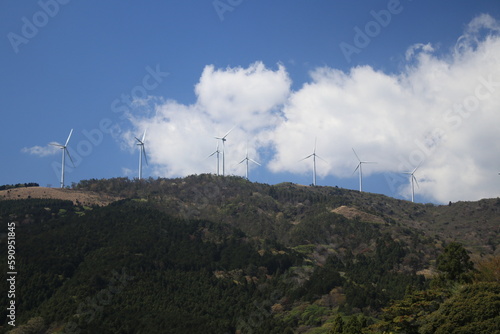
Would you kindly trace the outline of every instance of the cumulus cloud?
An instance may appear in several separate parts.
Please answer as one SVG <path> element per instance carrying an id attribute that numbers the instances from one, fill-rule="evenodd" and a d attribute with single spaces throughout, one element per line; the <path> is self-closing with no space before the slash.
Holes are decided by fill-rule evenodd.
<path id="1" fill-rule="evenodd" d="M 498 149 L 500 90 L 500 64 L 496 57 L 500 50 L 500 38 L 491 30 L 480 41 L 476 35 L 474 49 L 462 48 L 461 52 L 448 57 L 433 55 L 433 47 L 422 44 L 410 47 L 409 54 L 416 59 L 399 74 L 386 74 L 367 66 L 353 68 L 347 73 L 331 68 L 316 69 L 311 75 L 312 81 L 291 95 L 284 108 L 285 121 L 276 128 L 274 140 L 277 153 L 268 166 L 274 171 L 305 172 L 309 166 L 294 163 L 298 151 L 306 153 L 311 150 L 313 138 L 318 136 L 318 153 L 331 163 L 317 170 L 320 176 L 333 175 L 347 178 L 352 172 L 354 157 L 350 147 L 354 147 L 362 159 L 380 162 L 365 169 L 365 175 L 372 173 L 385 173 L 390 186 L 398 193 L 410 198 L 410 191 L 406 176 L 397 173 L 411 170 L 422 164 L 416 174 L 420 185 L 419 192 L 434 201 L 484 198 L 498 195 L 497 183 L 490 181 L 497 176 L 500 159 L 494 156 Z M 481 21 L 486 29 L 495 25 L 483 16 L 472 24 L 475 28 L 468 29 L 469 38 Z M 286 149 L 292 145 L 294 150 Z"/>
<path id="2" fill-rule="evenodd" d="M 136 115 L 131 120 L 135 128 L 124 134 L 124 139 L 131 149 L 135 146 L 134 138 L 147 128 L 146 147 L 153 169 L 153 174 L 170 177 L 216 171 L 216 157 L 206 158 L 215 150 L 218 142 L 222 152 L 222 143 L 213 137 L 224 135 L 233 128 L 225 143 L 225 173 L 244 175 L 244 166 L 238 164 L 245 156 L 248 147 L 249 156 L 256 160 L 260 159 L 258 149 L 268 141 L 269 133 L 281 121 L 280 114 L 281 105 L 285 102 L 290 92 L 291 81 L 284 67 L 279 64 L 275 70 L 267 68 L 259 61 L 246 68 L 241 67 L 221 69 L 216 69 L 212 66 L 206 66 L 195 89 L 197 100 L 193 105 L 184 105 L 172 100 L 157 102 L 154 107 L 154 114 L 141 117 Z M 220 168 L 222 173 L 222 155 Z"/>
<path id="3" fill-rule="evenodd" d="M 21 149 L 21 152 L 42 157 L 50 156 L 55 154 L 59 152 L 59 148 L 55 146 L 51 145 L 52 144 L 58 144 L 56 143 L 51 143 L 45 146 L 41 146 L 25 147 Z"/>
<path id="4" fill-rule="evenodd" d="M 221 136 L 235 126 L 226 143 L 226 173 L 244 174 L 244 167 L 236 163 L 244 158 L 248 142 L 249 156 L 261 162 L 260 157 L 264 151 L 272 156 L 264 163 L 270 172 L 310 173 L 310 162 L 297 161 L 312 153 L 316 139 L 316 153 L 328 162 L 317 161 L 317 176 L 351 177 L 357 161 L 351 148 L 355 149 L 362 160 L 379 162 L 365 167 L 364 175 L 383 174 L 394 192 L 409 198 L 410 194 L 408 178 L 400 173 L 420 166 L 415 174 L 421 187 L 417 191 L 429 200 L 442 202 L 498 196 L 498 183 L 490 180 L 497 177 L 500 164 L 499 148 L 500 96 L 500 42 L 498 21 L 487 15 L 481 15 L 469 23 L 453 50 L 438 55 L 432 45 L 423 43 L 409 46 L 407 53 L 408 64 L 400 73 L 388 74 L 368 66 L 360 66 L 344 71 L 328 67 L 317 68 L 310 73 L 310 80 L 296 91 L 291 91 L 291 80 L 283 64 L 272 70 L 260 62 L 244 67 L 217 69 L 211 65 L 205 68 L 195 89 L 197 100 L 191 105 L 184 105 L 172 100 L 158 100 L 151 115 L 131 117 L 134 128 L 123 136 L 130 150 L 135 147 L 134 138 L 147 129 L 146 146 L 154 174 L 168 177 L 215 171 L 215 158 L 204 159 L 217 148 L 214 136 Z"/>

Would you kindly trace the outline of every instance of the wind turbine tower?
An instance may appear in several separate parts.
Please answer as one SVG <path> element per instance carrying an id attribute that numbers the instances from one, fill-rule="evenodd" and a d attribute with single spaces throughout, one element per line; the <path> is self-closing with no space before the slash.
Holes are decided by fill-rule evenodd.
<path id="1" fill-rule="evenodd" d="M 246 161 L 246 172 L 245 176 L 248 181 L 249 179 L 249 161 L 250 161 L 260 166 L 261 166 L 261 164 L 254 160 L 248 157 L 248 149 L 247 147 L 246 153 L 246 157 L 238 163 L 240 164 Z"/>
<path id="2" fill-rule="evenodd" d="M 64 145 L 53 143 L 51 143 L 51 145 L 59 147 L 62 151 L 62 164 L 61 175 L 60 188 L 64 188 L 65 165 L 65 158 L 66 154 L 67 154 L 71 161 L 74 168 L 74 164 L 72 159 L 67 148 L 70 139 L 73 131 L 73 129 L 72 128 L 67 139 Z"/>
<path id="3" fill-rule="evenodd" d="M 298 161 L 302 161 L 307 159 L 311 157 L 313 158 L 313 186 L 316 186 L 316 157 L 326 162 L 325 160 L 316 154 L 316 140 L 315 138 L 315 143 L 313 153 Z"/>
<path id="4" fill-rule="evenodd" d="M 420 166 L 420 163 L 417 167 L 416 166 L 412 172 L 404 172 L 404 174 L 408 174 L 410 179 L 411 189 L 412 193 L 412 197 L 411 198 L 412 202 L 414 202 L 414 185 L 416 184 L 418 188 L 418 183 L 416 177 L 413 175 Z"/>
<path id="5" fill-rule="evenodd" d="M 210 157 L 214 155 L 215 153 L 216 155 L 217 159 L 217 163 L 216 170 L 218 176 L 219 174 L 219 165 L 220 167 L 219 160 L 220 151 L 219 148 L 219 144 L 217 141 L 217 146 L 215 151 L 207 157 Z"/>
<path id="6" fill-rule="evenodd" d="M 352 149 L 355 155 L 359 162 L 356 168 L 353 173 L 354 174 L 358 169 L 359 171 L 359 180 L 360 192 L 362 192 L 362 164 L 367 163 L 374 163 L 376 162 L 362 161 L 361 160 L 353 148 Z"/>
<path id="7" fill-rule="evenodd" d="M 147 157 L 144 145 L 146 132 L 145 130 L 144 132 L 141 140 L 136 137 L 134 138 L 136 139 L 138 143 L 136 144 L 138 145 L 140 149 L 139 162 L 139 180 L 143 179 L 142 178 L 142 166 L 143 154 L 144 156 L 145 163 L 148 164 Z"/>
<path id="8" fill-rule="evenodd" d="M 236 126 L 235 126 L 229 130 L 226 134 L 221 137 L 214 137 L 217 139 L 222 141 L 222 175 L 225 176 L 225 141 L 227 140 L 226 138 L 229 134 Z"/>

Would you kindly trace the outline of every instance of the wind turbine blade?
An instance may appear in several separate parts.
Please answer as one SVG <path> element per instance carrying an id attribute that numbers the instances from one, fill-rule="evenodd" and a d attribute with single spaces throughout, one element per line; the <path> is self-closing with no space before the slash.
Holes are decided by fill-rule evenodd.
<path id="1" fill-rule="evenodd" d="M 361 164 L 362 163 L 359 163 L 353 172 L 352 175 L 354 175 L 359 168 Z"/>
<path id="2" fill-rule="evenodd" d="M 260 166 L 261 166 L 261 164 L 254 160 L 250 158 L 249 159 L 250 161 Z"/>
<path id="3" fill-rule="evenodd" d="M 307 159 L 314 155 L 315 154 L 311 154 L 309 155 L 304 158 L 299 160 L 300 161 L 306 160 Z"/>
<path id="4" fill-rule="evenodd" d="M 353 147 L 352 149 L 355 155 L 359 162 L 360 161 L 361 162 L 360 158 L 359 157 L 355 151 Z"/>
<path id="5" fill-rule="evenodd" d="M 136 145 L 142 145 L 143 143 L 141 140 L 136 137 L 133 137 L 140 143 Z"/>
<path id="6" fill-rule="evenodd" d="M 225 139 L 225 138 L 236 126 L 237 125 L 233 126 L 222 138 L 219 139 Z"/>
<path id="7" fill-rule="evenodd" d="M 318 155 L 316 154 L 314 154 L 315 156 L 326 163 L 329 163 L 327 161 Z"/>
<path id="8" fill-rule="evenodd" d="M 218 154 L 220 153 L 219 148 L 219 142 L 217 142 L 216 150 L 208 156 L 206 157 L 208 158 L 214 155 L 214 154 Z"/>
<path id="9" fill-rule="evenodd" d="M 146 153 L 144 146 L 144 144 L 143 143 L 141 149 L 142 149 L 145 161 L 148 166 L 148 161 Z"/>
<path id="10" fill-rule="evenodd" d="M 417 168 L 416 166 L 415 168 L 412 172 L 412 174 L 415 173 L 416 170 L 422 165 L 423 161 L 422 161 L 418 164 Z"/>
<path id="11" fill-rule="evenodd" d="M 238 163 L 239 164 L 240 164 L 247 160 L 247 158 L 245 158 Z"/>
<path id="12" fill-rule="evenodd" d="M 74 168 L 75 166 L 70 154 L 69 153 L 68 149 L 66 147 L 62 148 L 64 149 L 63 154 L 66 154 L 67 152 L 68 158 L 69 156 L 71 162 Z"/>
<path id="13" fill-rule="evenodd" d="M 64 146 L 66 147 L 68 144 L 70 140 L 73 130 L 72 128 L 71 130 L 68 137 L 66 142 Z"/>
<path id="14" fill-rule="evenodd" d="M 146 129 L 143 134 L 143 136 L 141 142 L 144 143 L 145 139 L 146 131 Z"/>
<path id="15" fill-rule="evenodd" d="M 415 182 L 418 188 L 419 188 L 419 185 L 417 180 L 415 176 L 412 174 L 413 179 Z"/>
<path id="16" fill-rule="evenodd" d="M 60 144 L 56 143 L 49 143 L 49 145 L 55 146 L 60 148 L 64 148 L 64 146 Z"/>

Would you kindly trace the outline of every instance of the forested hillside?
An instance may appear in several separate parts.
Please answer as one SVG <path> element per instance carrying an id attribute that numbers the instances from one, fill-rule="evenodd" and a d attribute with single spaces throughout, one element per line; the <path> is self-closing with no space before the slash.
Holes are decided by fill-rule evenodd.
<path id="1" fill-rule="evenodd" d="M 207 174 L 177 179 L 146 179 L 139 182 L 123 178 L 96 180 L 86 180 L 72 186 L 77 190 L 86 190 L 104 193 L 117 197 L 144 198 L 159 205 L 160 209 L 173 215 L 185 218 L 203 218 L 235 224 L 250 234 L 254 232 L 269 237 L 282 238 L 281 222 L 296 224 L 305 216 L 346 206 L 356 209 L 359 214 L 351 216 L 362 220 L 369 214 L 373 215 L 368 222 L 386 222 L 392 232 L 394 227 L 407 228 L 429 237 L 436 243 L 456 241 L 463 243 L 473 253 L 479 255 L 493 254 L 500 255 L 500 198 L 481 200 L 477 202 L 458 202 L 440 206 L 431 204 L 421 204 L 399 200 L 383 195 L 356 191 L 334 187 L 312 187 L 286 183 L 275 185 L 252 183 L 240 177 L 221 177 Z"/>
<path id="2" fill-rule="evenodd" d="M 3 249 L 7 249 L 7 223 L 15 222 L 16 266 L 16 328 L 9 325 L 8 311 L 3 307 L 3 332 L 24 333 L 393 333 L 465 333 L 473 327 L 485 334 L 500 326 L 498 231 L 499 201 L 495 199 L 472 203 L 453 203 L 448 206 L 423 205 L 331 187 L 305 187 L 287 183 L 274 186 L 250 183 L 242 178 L 202 175 L 179 179 L 138 180 L 119 179 L 83 181 L 72 186 L 76 190 L 94 192 L 127 199 L 102 207 L 52 199 L 0 200 L 0 218 L 3 228 L 1 241 Z M 8 295 L 0 295 L 1 305 L 9 305 Z M 8 281 L 2 280 L 2 291 L 9 290 Z M 6 254 L 4 250 L 4 272 L 8 272 Z M 463 230 L 470 231 L 471 237 L 462 238 Z M 479 219 L 481 227 L 468 222 Z"/>

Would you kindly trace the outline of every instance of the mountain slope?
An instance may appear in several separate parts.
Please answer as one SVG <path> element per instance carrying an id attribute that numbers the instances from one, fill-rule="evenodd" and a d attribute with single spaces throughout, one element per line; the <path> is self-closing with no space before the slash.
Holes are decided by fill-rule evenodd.
<path id="1" fill-rule="evenodd" d="M 221 177 L 205 174 L 181 179 L 149 179 L 138 183 L 122 178 L 106 180 L 93 180 L 83 181 L 76 186 L 76 190 L 88 190 L 105 193 L 115 196 L 144 198 L 156 202 L 163 211 L 185 218 L 203 218 L 235 224 L 250 234 L 270 236 L 282 240 L 284 232 L 288 230 L 290 224 L 297 225 L 305 215 L 310 215 L 320 211 L 335 211 L 344 206 L 359 213 L 359 218 L 374 223 L 386 222 L 392 231 L 395 227 L 409 228 L 439 242 L 459 241 L 475 254 L 500 254 L 500 199 L 486 199 L 476 202 L 459 202 L 447 205 L 420 204 L 391 198 L 384 195 L 362 192 L 334 187 L 312 187 L 286 183 L 271 185 L 252 183 L 238 177 Z"/>
<path id="2" fill-rule="evenodd" d="M 248 182 L 241 178 L 200 175 L 181 179 L 134 180 L 119 179 L 82 181 L 72 190 L 65 190 L 60 194 L 72 193 L 73 201 L 50 199 L 0 200 L 0 220 L 5 228 L 7 222 L 15 222 L 18 251 L 17 309 L 18 323 L 38 328 L 39 332 L 126 333 L 233 333 L 237 331 L 266 333 L 303 332 L 326 333 L 336 315 L 362 314 L 376 319 L 391 300 L 402 299 L 408 288 L 425 289 L 429 284 L 420 273 L 435 276 L 435 262 L 444 245 L 450 240 L 460 240 L 476 255 L 498 253 L 498 199 L 441 206 L 416 204 L 379 195 L 328 187 L 308 187 L 285 183 L 273 186 Z M 112 199 L 127 198 L 104 206 L 82 204 L 87 193 Z M 6 245 L 6 234 L 1 234 L 0 244 Z M 0 303 L 5 305 L 9 302 L 4 294 Z M 0 287 L 7 289 L 5 280 Z M 4 330 L 11 328 L 4 322 Z"/>
<path id="3" fill-rule="evenodd" d="M 207 333 L 217 333 L 234 328 L 236 320 L 251 306 L 250 301 L 255 299 L 255 286 L 247 283 L 255 274 L 256 280 L 265 280 L 277 271 L 284 271 L 301 258 L 290 251 L 285 252 L 273 247 L 276 253 L 263 249 L 263 254 L 239 231 L 227 225 L 223 226 L 205 221 L 179 222 L 174 218 L 152 209 L 146 204 L 135 201 L 122 201 L 104 208 L 97 207 L 80 215 L 65 202 L 26 199 L 24 203 L 34 218 L 33 222 L 17 227 L 17 253 L 19 273 L 16 285 L 18 324 L 41 316 L 45 325 L 53 330 L 72 327 L 91 333 L 145 332 L 188 333 L 202 324 Z M 48 219 L 38 219 L 37 211 L 40 207 L 59 213 Z M 214 270 L 223 271 L 228 278 L 217 279 Z M 250 262 L 256 269 L 254 273 L 245 270 Z M 7 296 L 2 295 L 2 304 L 8 304 Z M 3 280 L 2 289 L 8 288 Z M 7 311 L 3 310 L 4 320 Z"/>

